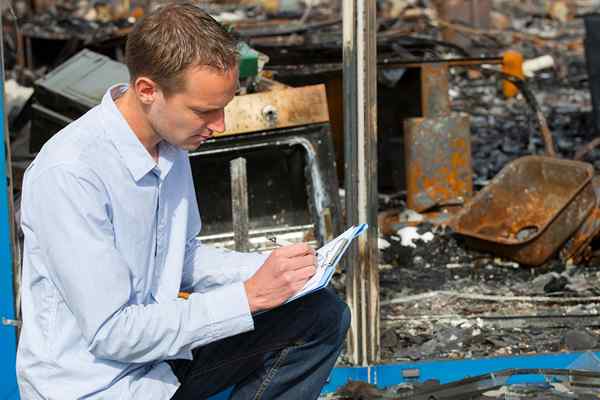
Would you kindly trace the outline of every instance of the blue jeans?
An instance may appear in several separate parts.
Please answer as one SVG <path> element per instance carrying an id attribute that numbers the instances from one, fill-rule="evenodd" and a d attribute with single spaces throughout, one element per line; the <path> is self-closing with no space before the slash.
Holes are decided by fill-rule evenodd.
<path id="1" fill-rule="evenodd" d="M 254 317 L 254 330 L 194 349 L 193 360 L 174 360 L 169 362 L 181 385 L 171 400 L 192 400 L 203 399 L 234 385 L 230 399 L 266 399 L 305 400 L 317 398 L 342 348 L 350 322 L 350 313 L 346 304 L 330 289 L 324 289 Z"/>

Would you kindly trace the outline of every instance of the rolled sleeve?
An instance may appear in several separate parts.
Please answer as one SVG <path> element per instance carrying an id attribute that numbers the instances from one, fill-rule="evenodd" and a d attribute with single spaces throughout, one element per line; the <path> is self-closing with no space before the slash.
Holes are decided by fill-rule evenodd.
<path id="1" fill-rule="evenodd" d="M 244 282 L 251 277 L 266 260 L 270 254 L 263 254 L 254 252 L 250 253 L 237 252 L 205 245 L 198 239 L 194 237 L 188 241 L 186 248 L 186 253 L 182 286 L 182 290 L 194 292 L 203 292 L 210 291 L 221 286 L 235 283 Z"/>

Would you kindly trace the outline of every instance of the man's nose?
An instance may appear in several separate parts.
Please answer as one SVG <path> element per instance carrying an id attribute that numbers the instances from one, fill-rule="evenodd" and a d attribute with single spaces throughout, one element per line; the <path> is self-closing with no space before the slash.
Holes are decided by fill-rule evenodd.
<path id="1" fill-rule="evenodd" d="M 215 111 L 215 115 L 207 125 L 207 126 L 211 131 L 220 133 L 225 131 L 225 115 L 224 110 L 220 110 L 216 112 Z"/>

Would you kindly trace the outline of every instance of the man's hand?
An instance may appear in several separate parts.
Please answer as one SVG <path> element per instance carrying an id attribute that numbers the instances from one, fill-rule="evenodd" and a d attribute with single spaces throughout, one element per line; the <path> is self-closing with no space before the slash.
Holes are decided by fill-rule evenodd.
<path id="1" fill-rule="evenodd" d="M 256 273 L 244 283 L 251 312 L 273 308 L 278 306 L 302 288 L 305 284 L 315 273 L 317 264 L 315 251 L 306 242 L 280 248 L 273 251 L 262 266 L 258 269 Z"/>

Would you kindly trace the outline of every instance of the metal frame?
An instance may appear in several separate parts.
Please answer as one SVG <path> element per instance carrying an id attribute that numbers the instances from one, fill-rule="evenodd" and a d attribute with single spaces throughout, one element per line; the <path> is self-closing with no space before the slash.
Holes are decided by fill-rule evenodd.
<path id="1" fill-rule="evenodd" d="M 309 183 L 309 209 L 315 228 L 315 238 L 321 246 L 341 232 L 340 213 L 340 203 L 338 191 L 337 177 L 332 163 L 333 145 L 331 141 L 329 124 L 316 124 L 307 126 L 275 131 L 268 131 L 229 137 L 224 137 L 209 141 L 195 151 L 189 153 L 190 159 L 204 155 L 254 149 L 300 146 L 305 150 L 306 169 L 305 174 Z"/>

